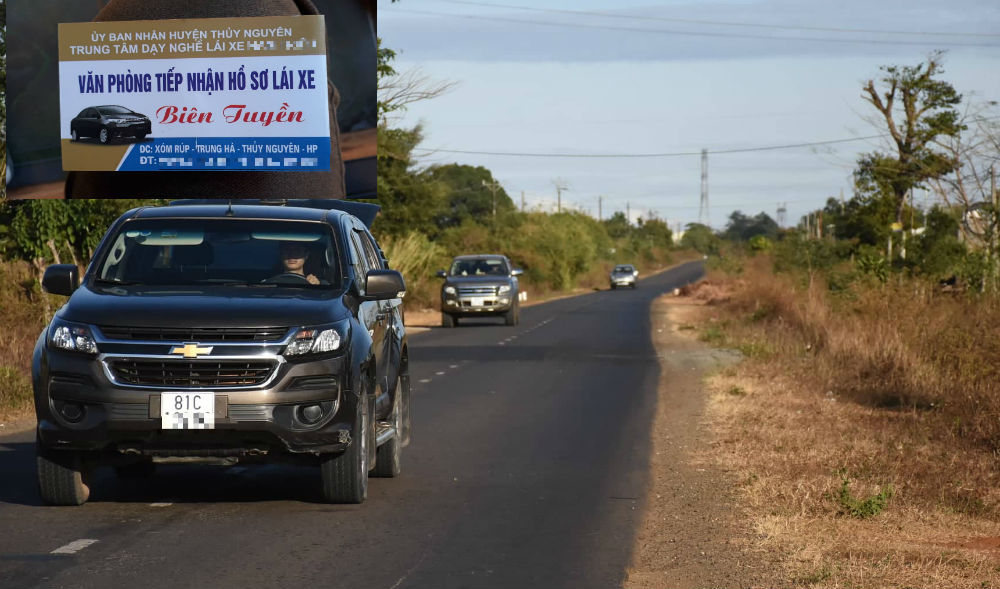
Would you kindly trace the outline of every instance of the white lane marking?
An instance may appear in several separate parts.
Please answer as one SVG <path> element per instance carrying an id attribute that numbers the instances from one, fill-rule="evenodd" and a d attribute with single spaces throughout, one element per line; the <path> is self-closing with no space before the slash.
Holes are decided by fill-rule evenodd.
<path id="1" fill-rule="evenodd" d="M 421 379 L 420 378 L 419 383 L 427 383 L 431 382 L 431 379 Z"/>
<path id="2" fill-rule="evenodd" d="M 148 505 L 151 507 L 168 507 L 173 505 L 173 503 L 169 502 L 155 502 L 157 503 L 152 503 Z"/>
<path id="3" fill-rule="evenodd" d="M 451 364 L 453 365 L 449 365 L 450 370 L 451 369 L 454 369 L 459 367 L 459 365 L 455 364 Z"/>
<path id="4" fill-rule="evenodd" d="M 498 342 L 498 345 L 502 345 L 501 346 L 505 345 L 505 342 L 501 341 L 502 342 Z"/>
<path id="5" fill-rule="evenodd" d="M 439 371 L 435 373 L 436 375 L 441 376 L 439 375 L 443 375 L 446 373 L 443 371 Z"/>
<path id="6" fill-rule="evenodd" d="M 51 554 L 73 554 L 99 541 L 96 539 L 79 539 L 56 549 L 51 552 Z"/>

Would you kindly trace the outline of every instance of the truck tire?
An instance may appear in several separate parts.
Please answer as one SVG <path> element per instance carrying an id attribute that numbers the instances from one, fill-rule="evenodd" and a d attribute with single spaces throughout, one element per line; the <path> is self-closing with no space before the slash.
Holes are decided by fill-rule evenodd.
<path id="1" fill-rule="evenodd" d="M 87 481 L 89 473 L 84 470 L 79 454 L 68 451 L 55 454 L 44 450 L 36 444 L 37 452 L 37 473 L 41 497 L 44 503 L 49 505 L 78 506 L 83 504 L 89 499 L 90 489 Z"/>
<path id="2" fill-rule="evenodd" d="M 363 394 L 357 403 L 351 442 L 345 452 L 339 456 L 323 458 L 320 464 L 323 500 L 329 503 L 344 503 L 359 504 L 364 502 L 367 496 L 369 461 L 369 445 L 372 439 L 371 431 L 373 427 L 369 410 L 368 394 Z"/>
<path id="3" fill-rule="evenodd" d="M 453 315 L 446 313 L 442 313 L 442 327 L 447 328 L 453 328 L 457 323 L 456 319 Z"/>
<path id="4" fill-rule="evenodd" d="M 403 445 L 404 420 L 405 416 L 403 401 L 403 390 L 400 377 L 397 376 L 396 386 L 390 419 L 396 434 L 390 439 L 377 447 L 375 465 L 372 471 L 372 476 L 383 478 L 393 478 L 399 476 L 401 469 L 401 452 Z"/>
<path id="5" fill-rule="evenodd" d="M 505 325 L 510 326 L 516 326 L 519 322 L 519 308 L 515 305 L 508 311 L 504 315 Z"/>

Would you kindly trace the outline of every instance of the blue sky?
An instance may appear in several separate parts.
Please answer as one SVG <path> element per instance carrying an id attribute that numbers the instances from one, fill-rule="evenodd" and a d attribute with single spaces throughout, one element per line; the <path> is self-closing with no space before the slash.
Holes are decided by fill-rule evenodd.
<path id="1" fill-rule="evenodd" d="M 816 142 L 871 136 L 882 132 L 863 119 L 874 111 L 860 96 L 862 84 L 886 64 L 917 65 L 934 49 L 947 49 L 944 77 L 970 100 L 1000 100 L 1000 4 L 990 1 L 954 0 L 948 3 L 919 0 L 842 1 L 618 2 L 591 0 L 487 0 L 483 3 L 543 9 L 526 10 L 449 0 L 379 0 L 379 34 L 386 45 L 399 51 L 398 70 L 419 69 L 432 80 L 455 82 L 454 89 L 441 97 L 412 105 L 399 123 L 425 125 L 423 165 L 455 162 L 489 167 L 517 202 L 523 189 L 529 207 L 548 208 L 555 202 L 554 179 L 569 185 L 562 202 L 597 215 L 598 196 L 603 196 L 605 217 L 630 205 L 633 217 L 653 214 L 674 224 L 698 221 L 701 165 L 699 155 L 651 158 L 592 158 L 526 157 L 447 153 L 442 150 L 567 154 L 635 154 L 713 151 Z M 720 229 L 733 209 L 752 215 L 764 210 L 774 218 L 779 203 L 787 203 L 788 224 L 842 191 L 851 196 L 851 170 L 859 153 L 879 146 L 878 139 L 801 148 L 709 155 L 709 193 L 711 225 Z M 547 10 L 597 13 L 574 14 Z"/>

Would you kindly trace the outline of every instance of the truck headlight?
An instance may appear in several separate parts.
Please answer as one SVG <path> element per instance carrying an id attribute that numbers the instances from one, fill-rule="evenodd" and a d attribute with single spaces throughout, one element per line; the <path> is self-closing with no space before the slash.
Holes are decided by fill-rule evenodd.
<path id="1" fill-rule="evenodd" d="M 343 337 L 338 327 L 327 327 L 325 328 L 302 328 L 298 330 L 286 348 L 285 355 L 290 356 L 297 356 L 312 353 L 323 353 L 332 352 L 340 349 Z"/>
<path id="2" fill-rule="evenodd" d="M 56 348 L 88 354 L 96 354 L 98 350 L 90 326 L 55 319 L 50 329 L 50 344 Z"/>
<path id="3" fill-rule="evenodd" d="M 500 285 L 498 289 L 498 294 L 503 294 L 507 293 L 511 291 L 511 286 L 509 285 Z"/>
<path id="4" fill-rule="evenodd" d="M 451 286 L 445 286 L 443 290 L 444 293 L 450 295 L 455 295 L 456 291 L 455 287 Z"/>

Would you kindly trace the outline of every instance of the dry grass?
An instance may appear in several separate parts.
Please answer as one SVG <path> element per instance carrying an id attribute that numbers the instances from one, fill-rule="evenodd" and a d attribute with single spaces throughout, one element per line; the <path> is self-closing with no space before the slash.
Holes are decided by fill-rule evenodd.
<path id="1" fill-rule="evenodd" d="M 0 420 L 22 417 L 28 413 L 32 406 L 30 367 L 32 353 L 36 339 L 46 324 L 46 302 L 34 279 L 29 264 L 22 262 L 0 262 L 0 312 L 5 337 L 0 338 Z"/>
<path id="2" fill-rule="evenodd" d="M 996 371 L 1000 355 L 996 306 L 936 294 L 913 283 L 871 290 L 833 301 L 816 278 L 807 287 L 770 272 L 766 259 L 751 262 L 738 280 L 713 274 L 701 298 L 717 302 L 701 308 L 701 336 L 741 349 L 748 359 L 712 378 L 709 411 L 718 442 L 704 459 L 719 463 L 738 474 L 743 505 L 761 540 L 787 556 L 787 577 L 800 587 L 1000 587 L 1000 494 L 997 483 L 998 407 Z M 862 500 L 890 487 L 894 492 L 884 511 L 862 520 L 851 516 L 837 495 L 846 477 L 852 496 Z"/>

